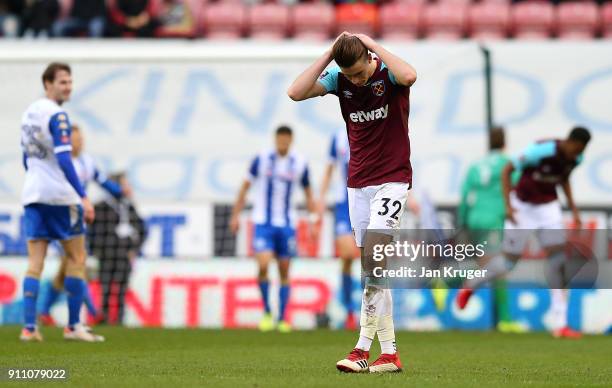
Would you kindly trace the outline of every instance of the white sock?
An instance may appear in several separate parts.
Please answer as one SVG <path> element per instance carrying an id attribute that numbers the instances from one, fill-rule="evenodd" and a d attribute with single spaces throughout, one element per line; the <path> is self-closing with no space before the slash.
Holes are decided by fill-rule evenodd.
<path id="1" fill-rule="evenodd" d="M 389 340 L 387 341 L 380 341 L 381 349 L 381 353 L 386 354 L 395 354 L 396 352 L 396 345 L 395 340 Z"/>
<path id="2" fill-rule="evenodd" d="M 561 329 L 567 326 L 567 291 L 563 289 L 551 289 L 551 307 L 553 322 L 553 330 Z"/>
<path id="3" fill-rule="evenodd" d="M 355 347 L 356 348 L 366 351 L 369 351 L 372 343 L 373 339 L 360 335 L 359 339 Z"/>
<path id="4" fill-rule="evenodd" d="M 550 255 L 548 259 L 547 266 L 547 278 L 548 284 L 551 289 L 560 289 L 565 287 L 565 283 L 564 268 L 566 259 L 564 251 L 557 251 Z"/>
<path id="5" fill-rule="evenodd" d="M 360 338 L 367 338 L 369 341 L 368 349 L 361 347 L 359 341 L 356 347 L 365 350 L 369 350 L 369 347 L 376 334 L 378 326 L 378 323 L 384 300 L 384 290 L 378 286 L 367 285 L 363 292 L 362 299 L 360 322 L 361 329 L 360 330 Z"/>
<path id="6" fill-rule="evenodd" d="M 393 305 L 391 292 L 388 288 L 383 291 L 383 305 L 381 311 L 381 315 L 378 321 L 377 333 L 381 347 L 381 352 L 387 354 L 396 354 L 394 326 L 393 319 Z"/>

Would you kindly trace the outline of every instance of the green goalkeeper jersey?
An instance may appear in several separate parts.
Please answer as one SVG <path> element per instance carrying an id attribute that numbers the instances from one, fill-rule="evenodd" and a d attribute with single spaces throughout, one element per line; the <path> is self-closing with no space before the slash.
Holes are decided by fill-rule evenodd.
<path id="1" fill-rule="evenodd" d="M 471 165 L 462 186 L 461 199 L 458 214 L 459 219 L 458 222 L 460 226 L 465 226 L 470 229 L 499 229 L 503 228 L 505 213 L 505 209 L 502 190 L 502 171 L 510 159 L 499 151 L 493 151 L 487 156 Z"/>

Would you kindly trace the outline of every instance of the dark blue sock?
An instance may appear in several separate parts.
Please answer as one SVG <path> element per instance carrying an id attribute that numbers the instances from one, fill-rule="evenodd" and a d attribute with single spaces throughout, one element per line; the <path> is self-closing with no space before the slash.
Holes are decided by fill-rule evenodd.
<path id="1" fill-rule="evenodd" d="M 64 283 L 64 288 L 67 294 L 68 299 L 69 319 L 69 327 L 71 328 L 80 321 L 80 310 L 83 303 L 83 299 L 84 285 L 83 279 L 74 277 L 66 277 Z"/>
<path id="2" fill-rule="evenodd" d="M 270 313 L 269 296 L 268 289 L 269 291 L 269 282 L 267 281 L 259 281 L 259 286 L 261 293 L 264 306 L 264 309 L 266 313 Z"/>
<path id="3" fill-rule="evenodd" d="M 352 301 L 352 295 L 353 285 L 352 278 L 350 274 L 342 273 L 342 302 L 346 310 L 349 314 L 353 312 Z"/>
<path id="4" fill-rule="evenodd" d="M 288 285 L 281 285 L 279 292 L 279 320 L 285 320 L 285 312 L 287 304 L 289 300 L 289 296 L 290 286 Z"/>
<path id="5" fill-rule="evenodd" d="M 25 277 L 23 284 L 23 294 L 24 312 L 24 316 L 25 328 L 31 331 L 34 331 L 36 327 L 36 303 L 39 290 L 39 286 L 40 282 L 39 279 L 31 277 Z"/>
<path id="6" fill-rule="evenodd" d="M 93 316 L 97 316 L 97 310 L 93 302 L 89 288 L 89 287 L 86 280 L 83 280 L 83 300 L 86 306 L 89 313 Z"/>
<path id="7" fill-rule="evenodd" d="M 49 315 L 51 307 L 53 306 L 59 297 L 61 292 L 61 290 L 57 290 L 51 282 L 48 287 L 47 291 L 42 310 L 41 314 Z"/>

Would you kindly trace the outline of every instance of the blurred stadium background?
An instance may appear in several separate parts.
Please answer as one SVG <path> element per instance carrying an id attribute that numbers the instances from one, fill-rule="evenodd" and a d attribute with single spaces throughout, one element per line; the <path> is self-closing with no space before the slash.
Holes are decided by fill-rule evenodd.
<path id="1" fill-rule="evenodd" d="M 612 219 L 612 129 L 612 40 L 612 2 L 572 1 L 565 2 L 484 0 L 477 2 L 459 0 L 368 2 L 318 2 L 160 1 L 142 1 L 148 22 L 135 29 L 124 25 L 128 1 L 86 2 L 103 4 L 99 15 L 76 15 L 88 21 L 100 15 L 106 22 L 106 33 L 117 38 L 88 40 L 86 28 L 67 34 L 59 23 L 75 16 L 72 1 L 38 1 L 39 7 L 0 0 L 0 82 L 3 94 L 0 119 L 0 324 L 19 324 L 22 318 L 21 282 L 26 266 L 20 195 L 23 178 L 19 134 L 21 112 L 42 93 L 40 73 L 51 60 L 67 61 L 73 66 L 74 93 L 66 108 L 73 122 L 80 124 L 85 134 L 85 148 L 108 173 L 125 169 L 135 190 L 136 204 L 147 224 L 148 237 L 131 275 L 125 322 L 127 326 L 228 328 L 255 327 L 262 313 L 255 277 L 256 265 L 250 258 L 250 236 L 247 211 L 237 239 L 228 232 L 229 209 L 252 156 L 271 144 L 273 129 L 286 122 L 296 131 L 294 147 L 309 158 L 316 192 L 326 161 L 330 136 L 343 126 L 336 100 L 330 97 L 294 104 L 284 93 L 291 80 L 329 46 L 330 39 L 341 30 L 369 32 L 417 68 L 419 79 L 412 90 L 410 124 L 416 197 L 424 193 L 435 203 L 444 226 L 452 227 L 461 183 L 469 163 L 486 154 L 487 116 L 483 44 L 492 57 L 492 109 L 494 121 L 507 127 L 508 152 L 513 154 L 535 139 L 565 136 L 575 123 L 592 129 L 594 136 L 584 163 L 572 177 L 576 201 L 585 212 L 582 220 L 589 228 L 609 230 Z M 288 311 L 295 328 L 311 329 L 320 326 L 340 327 L 345 316 L 339 300 L 340 263 L 334 258 L 332 213 L 325 216 L 319 241 L 309 238 L 307 215 L 303 212 L 298 227 L 298 256 L 291 269 L 293 289 Z M 467 311 L 436 311 L 429 291 L 395 290 L 396 328 L 418 330 L 493 329 L 492 296 L 485 289 Z M 612 325 L 611 290 L 573 290 L 570 297 L 570 324 L 586 332 L 602 333 Z M 534 331 L 548 328 L 550 299 L 547 290 L 511 289 L 511 315 Z M 53 251 L 44 270 L 47 282 L 54 275 L 58 262 Z M 606 260 L 612 259 L 610 236 L 596 248 Z M 59 323 L 66 321 L 65 303 L 58 303 L 51 312 Z M 93 298 L 99 301 L 99 282 L 92 278 Z M 355 303 L 360 301 L 359 281 L 355 279 Z M 414 215 L 407 214 L 408 224 L 419 224 Z"/>

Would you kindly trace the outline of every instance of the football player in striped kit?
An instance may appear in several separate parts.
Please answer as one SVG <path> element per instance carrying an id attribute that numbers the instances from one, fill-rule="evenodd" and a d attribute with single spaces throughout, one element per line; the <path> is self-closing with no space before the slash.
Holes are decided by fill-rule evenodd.
<path id="1" fill-rule="evenodd" d="M 258 327 L 263 331 L 270 331 L 276 327 L 281 332 L 291 332 L 291 327 L 286 317 L 286 309 L 290 294 L 289 276 L 290 260 L 295 254 L 295 211 L 294 206 L 295 188 L 300 185 L 304 190 L 307 206 L 310 212 L 315 211 L 311 190 L 308 165 L 305 158 L 290 149 L 293 138 L 293 131 L 287 126 L 281 126 L 275 132 L 275 148 L 263 151 L 252 160 L 247 176 L 241 187 L 232 212 L 230 227 L 234 234 L 239 230 L 239 216 L 244 207 L 249 189 L 253 188 L 253 207 L 251 217 L 254 227 L 253 247 L 259 267 L 258 280 L 264 307 L 264 315 Z M 268 267 L 273 258 L 277 260 L 280 278 L 277 324 L 275 324 L 270 305 L 269 292 Z"/>
<path id="2" fill-rule="evenodd" d="M 28 268 L 23 282 L 24 316 L 25 324 L 20 336 L 22 341 L 43 341 L 36 324 L 36 304 L 44 261 L 50 241 L 59 240 L 67 257 L 64 288 L 68 295 L 69 320 L 64 330 L 64 339 L 92 342 L 103 341 L 103 337 L 95 335 L 80 324 L 80 311 L 83 301 L 86 255 L 84 234 L 85 230 L 84 222 L 92 223 L 96 213 L 87 196 L 75 170 L 71 156 L 71 125 L 67 114 L 60 106 L 69 99 L 72 91 L 71 67 L 63 63 L 50 63 L 42 75 L 45 96 L 31 104 L 22 116 L 21 144 L 23 152 L 23 163 L 26 170 L 22 199 L 25 211 L 24 219 L 28 253 Z"/>
<path id="3" fill-rule="evenodd" d="M 121 187 L 116 183 L 109 179 L 97 166 L 93 157 L 83 151 L 84 145 L 84 136 L 79 126 L 73 123 L 71 127 L 72 161 L 77 175 L 85 191 L 90 182 L 95 182 L 102 188 L 111 195 L 117 198 L 124 196 L 122 195 L 130 196 L 132 193 L 123 193 Z M 39 319 L 43 325 L 54 326 L 55 322 L 50 313 L 52 306 L 54 305 L 63 289 L 66 267 L 68 262 L 66 255 L 62 255 L 62 260 L 57 273 L 47 291 L 42 310 Z M 89 313 L 97 321 L 103 320 L 95 306 L 86 280 L 85 280 L 83 297 L 84 303 Z"/>

